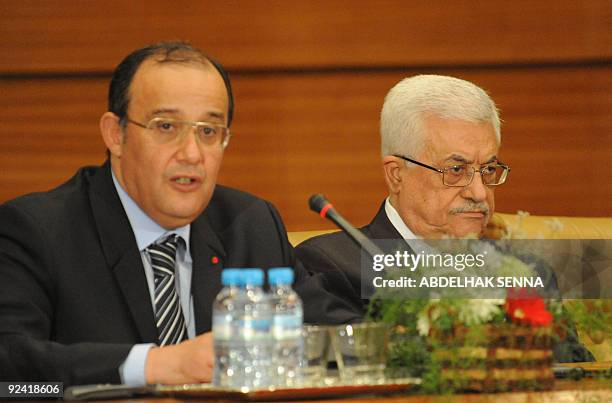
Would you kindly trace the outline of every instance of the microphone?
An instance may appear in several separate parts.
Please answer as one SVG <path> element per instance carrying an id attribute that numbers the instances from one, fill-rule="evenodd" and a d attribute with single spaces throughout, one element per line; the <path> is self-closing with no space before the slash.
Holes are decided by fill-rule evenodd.
<path id="1" fill-rule="evenodd" d="M 372 258 L 376 255 L 380 255 L 385 254 L 374 243 L 345 219 L 334 209 L 332 204 L 321 194 L 314 194 L 309 199 L 309 205 L 310 209 L 319 214 L 321 217 L 330 219 L 333 222 L 355 242 L 369 254 Z"/>

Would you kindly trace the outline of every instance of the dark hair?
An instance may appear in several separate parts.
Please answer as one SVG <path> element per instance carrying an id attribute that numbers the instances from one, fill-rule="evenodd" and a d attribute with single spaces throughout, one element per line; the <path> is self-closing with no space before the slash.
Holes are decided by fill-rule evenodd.
<path id="1" fill-rule="evenodd" d="M 218 62 L 190 44 L 185 42 L 172 41 L 170 42 L 160 42 L 135 50 L 122 60 L 113 73 L 109 88 L 108 99 L 108 110 L 120 118 L 121 125 L 125 125 L 129 99 L 129 88 L 135 74 L 142 62 L 154 56 L 161 56 L 157 63 L 198 63 L 204 65 L 212 65 L 220 74 L 224 82 L 227 91 L 228 103 L 227 125 L 230 126 L 233 116 L 234 102 L 229 75 Z"/>

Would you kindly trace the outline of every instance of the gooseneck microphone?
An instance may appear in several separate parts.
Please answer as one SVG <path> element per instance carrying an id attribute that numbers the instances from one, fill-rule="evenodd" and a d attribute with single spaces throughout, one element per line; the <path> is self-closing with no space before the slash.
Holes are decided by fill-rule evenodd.
<path id="1" fill-rule="evenodd" d="M 353 226 L 336 211 L 331 203 L 321 194 L 314 194 L 309 199 L 309 205 L 310 209 L 319 214 L 321 217 L 330 219 L 334 223 L 371 256 L 384 254 L 369 238 L 368 238 L 360 231 Z"/>

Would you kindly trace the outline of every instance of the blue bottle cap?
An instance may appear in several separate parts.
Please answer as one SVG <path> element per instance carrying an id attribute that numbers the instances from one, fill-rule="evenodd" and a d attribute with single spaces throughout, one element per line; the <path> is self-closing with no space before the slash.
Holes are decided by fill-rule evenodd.
<path id="1" fill-rule="evenodd" d="M 240 274 L 240 270 L 239 269 L 231 268 L 227 268 L 222 271 L 221 278 L 221 282 L 223 286 L 238 285 L 239 283 Z"/>
<path id="2" fill-rule="evenodd" d="M 292 284 L 294 280 L 294 272 L 292 268 L 288 267 L 279 267 L 277 268 L 272 268 L 268 270 L 268 276 L 270 285 L 285 285 Z"/>
<path id="3" fill-rule="evenodd" d="M 244 284 L 258 286 L 262 286 L 264 282 L 264 274 L 262 270 L 258 268 L 251 268 L 247 269 L 242 269 L 244 280 Z"/>

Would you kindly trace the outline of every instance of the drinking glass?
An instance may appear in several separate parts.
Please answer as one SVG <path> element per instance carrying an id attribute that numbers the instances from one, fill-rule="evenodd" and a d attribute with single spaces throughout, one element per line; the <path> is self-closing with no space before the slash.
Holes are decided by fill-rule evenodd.
<path id="1" fill-rule="evenodd" d="M 361 323 L 359 324 L 350 324 L 338 326 L 332 329 L 331 337 L 340 377 L 343 382 L 349 382 L 353 384 L 374 384 L 383 383 L 385 379 L 384 375 L 386 363 L 389 332 L 388 324 L 381 323 Z"/>
<path id="2" fill-rule="evenodd" d="M 303 379 L 305 384 L 310 385 L 323 385 L 327 370 L 327 360 L 330 343 L 329 331 L 328 327 L 315 325 L 303 325 L 304 352 L 303 371 Z"/>

